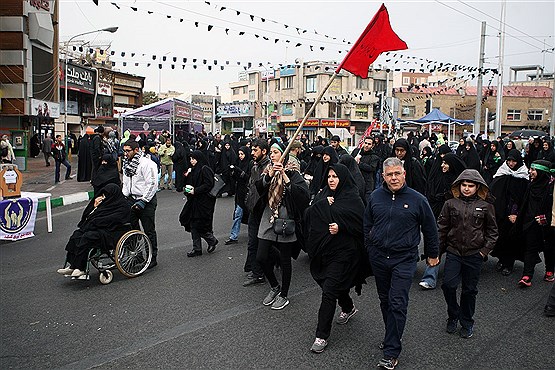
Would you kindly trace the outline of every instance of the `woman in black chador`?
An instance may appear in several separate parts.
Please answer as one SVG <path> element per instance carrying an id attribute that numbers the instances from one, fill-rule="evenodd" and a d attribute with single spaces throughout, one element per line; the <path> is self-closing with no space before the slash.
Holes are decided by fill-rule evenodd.
<path id="1" fill-rule="evenodd" d="M 329 166 L 338 162 L 339 159 L 336 152 L 332 147 L 328 146 L 323 148 L 321 160 L 317 164 L 314 172 L 314 176 L 310 185 L 310 194 L 313 195 L 317 194 L 324 186 L 326 186 L 327 181 L 325 177 Z"/>
<path id="2" fill-rule="evenodd" d="M 175 148 L 175 152 L 172 158 L 174 164 L 175 176 L 175 187 L 177 192 L 183 192 L 185 184 L 185 173 L 189 166 L 189 147 L 187 143 L 183 144 L 181 141 L 176 140 L 174 144 Z"/>
<path id="3" fill-rule="evenodd" d="M 118 240 L 116 231 L 122 229 L 123 225 L 130 222 L 130 208 L 118 185 L 111 183 L 101 189 L 96 198 L 92 199 L 84 210 L 82 217 L 78 225 L 78 229 L 74 231 L 66 246 L 67 255 L 66 262 L 67 267 L 57 270 L 58 273 L 75 277 L 84 276 L 89 252 L 93 248 L 99 248 L 103 250 L 109 250 L 114 248 Z"/>
<path id="4" fill-rule="evenodd" d="M 359 195 L 359 191 L 348 169 L 343 164 L 332 164 L 326 174 L 327 184 L 316 197 L 311 207 L 306 211 L 305 218 L 306 249 L 311 259 L 310 269 L 313 277 L 322 289 L 322 298 L 318 315 L 318 323 L 316 331 L 316 338 L 311 350 L 317 353 L 322 352 L 326 346 L 330 334 L 337 301 L 341 310 L 336 320 L 336 324 L 346 324 L 357 311 L 349 294 L 352 287 L 360 294 L 361 285 L 366 277 L 370 275 L 370 268 L 363 244 L 363 221 L 364 205 Z"/>
<path id="5" fill-rule="evenodd" d="M 190 158 L 191 168 L 187 175 L 185 193 L 187 200 L 181 212 L 179 219 L 181 224 L 187 232 L 191 233 L 193 248 L 187 255 L 189 257 L 194 257 L 202 255 L 202 242 L 201 238 L 205 239 L 208 244 L 207 252 L 210 253 L 214 251 L 218 242 L 213 233 L 213 217 L 215 208 L 216 198 L 210 196 L 209 193 L 214 185 L 214 173 L 210 167 L 207 159 L 201 151 L 196 150 L 191 153 Z"/>
<path id="6" fill-rule="evenodd" d="M 512 148 L 507 155 L 507 160 L 503 163 L 494 176 L 494 179 L 490 187 L 491 194 L 495 197 L 495 204 L 496 218 L 499 232 L 499 236 L 493 251 L 491 255 L 499 258 L 496 268 L 497 271 L 501 271 L 503 275 L 508 276 L 512 271 L 516 259 L 523 260 L 523 255 L 520 251 L 524 241 L 521 234 L 516 231 L 515 224 L 516 218 L 522 211 L 522 203 L 528 184 L 528 168 L 524 165 L 522 156 L 518 150 Z"/>

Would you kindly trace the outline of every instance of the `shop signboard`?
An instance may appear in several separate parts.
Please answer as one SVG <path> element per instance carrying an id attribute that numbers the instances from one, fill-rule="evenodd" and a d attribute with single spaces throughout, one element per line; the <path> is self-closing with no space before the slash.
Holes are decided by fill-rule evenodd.
<path id="1" fill-rule="evenodd" d="M 67 76 L 65 76 L 65 66 L 63 67 L 61 62 L 60 71 L 60 87 L 65 87 L 67 77 L 67 83 L 68 89 L 82 92 L 90 94 L 94 94 L 96 85 L 96 71 L 91 69 L 86 68 L 68 63 L 67 70 Z"/>
<path id="2" fill-rule="evenodd" d="M 251 103 L 247 102 L 245 103 L 236 103 L 220 104 L 217 109 L 218 116 L 223 117 L 254 117 L 254 110 Z"/>
<path id="3" fill-rule="evenodd" d="M 280 77 L 293 76 L 296 74 L 296 68 L 293 64 L 293 66 L 287 65 L 289 66 L 284 66 L 280 67 Z"/>
<path id="4" fill-rule="evenodd" d="M 30 113 L 34 116 L 41 117 L 60 118 L 60 104 L 41 100 L 32 98 L 30 102 L 31 106 Z"/>
<path id="5" fill-rule="evenodd" d="M 350 126 L 350 120 L 340 119 L 337 120 L 333 119 L 322 119 L 321 122 L 321 126 L 324 127 L 342 127 L 349 128 Z"/>
<path id="6" fill-rule="evenodd" d="M 175 104 L 175 117 L 178 118 L 190 119 L 191 117 L 191 107 L 189 106 L 187 106 Z"/>
<path id="7" fill-rule="evenodd" d="M 98 82 L 97 87 L 97 94 L 100 95 L 108 96 L 112 96 L 112 85 L 108 83 L 104 82 Z"/>

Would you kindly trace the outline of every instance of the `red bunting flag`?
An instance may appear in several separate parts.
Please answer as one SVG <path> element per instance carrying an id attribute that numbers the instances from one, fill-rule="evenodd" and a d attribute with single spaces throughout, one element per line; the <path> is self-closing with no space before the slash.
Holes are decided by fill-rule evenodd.
<path id="1" fill-rule="evenodd" d="M 389 20 L 389 15 L 384 3 L 381 7 L 336 70 L 338 74 L 342 68 L 362 78 L 367 78 L 370 64 L 375 61 L 380 54 L 386 51 L 403 50 L 408 48 L 405 42 L 398 37 L 396 33 L 392 30 Z"/>

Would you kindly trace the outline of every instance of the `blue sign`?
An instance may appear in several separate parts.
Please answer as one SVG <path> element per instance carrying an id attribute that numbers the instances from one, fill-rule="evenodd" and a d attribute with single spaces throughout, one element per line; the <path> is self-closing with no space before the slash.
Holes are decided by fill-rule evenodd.
<path id="1" fill-rule="evenodd" d="M 294 76 L 296 73 L 296 68 L 294 65 L 292 66 L 289 65 L 287 66 L 280 67 L 280 77 L 290 76 Z"/>

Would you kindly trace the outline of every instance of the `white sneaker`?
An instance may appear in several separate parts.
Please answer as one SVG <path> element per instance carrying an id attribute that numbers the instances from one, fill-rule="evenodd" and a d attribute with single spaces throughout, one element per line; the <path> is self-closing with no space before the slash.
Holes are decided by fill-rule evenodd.
<path id="1" fill-rule="evenodd" d="M 59 269 L 56 271 L 58 274 L 65 275 L 71 275 L 74 271 L 75 270 L 69 267 L 67 268 L 63 268 Z"/>
<path id="2" fill-rule="evenodd" d="M 76 269 L 72 272 L 71 277 L 79 277 L 85 275 L 85 272 L 78 269 Z"/>
<path id="3" fill-rule="evenodd" d="M 425 281 L 421 281 L 419 284 L 420 287 L 425 290 L 430 290 L 436 288 L 432 286 L 427 282 Z"/>

